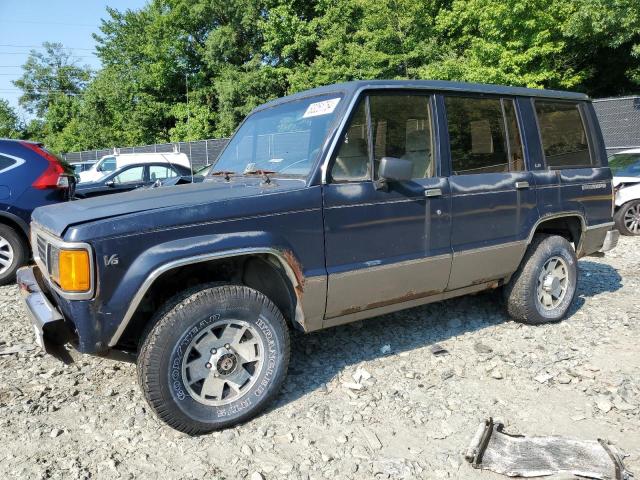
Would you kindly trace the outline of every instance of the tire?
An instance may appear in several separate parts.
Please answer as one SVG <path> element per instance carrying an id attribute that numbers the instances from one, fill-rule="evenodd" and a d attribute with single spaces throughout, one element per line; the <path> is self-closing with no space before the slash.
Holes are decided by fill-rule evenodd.
<path id="1" fill-rule="evenodd" d="M 570 243 L 562 237 L 553 235 L 536 235 L 528 248 L 518 269 L 504 289 L 505 302 L 509 315 L 516 321 L 528 324 L 540 324 L 560 321 L 566 314 L 576 294 L 578 277 L 577 258 L 574 250 Z M 560 279 L 564 271 L 564 281 Z"/>
<path id="2" fill-rule="evenodd" d="M 631 236 L 636 236 L 640 235 L 640 200 L 633 200 L 622 205 L 614 214 L 614 220 L 617 228 L 622 235 Z"/>
<path id="3" fill-rule="evenodd" d="M 6 225 L 0 224 L 0 286 L 9 284 L 14 281 L 16 271 L 27 262 L 27 248 L 21 236 L 12 228 Z"/>
<path id="4" fill-rule="evenodd" d="M 196 287 L 173 298 L 157 313 L 139 351 L 137 364 L 138 380 L 146 400 L 151 408 L 160 419 L 176 430 L 192 435 L 201 434 L 233 426 L 253 417 L 263 410 L 278 393 L 286 376 L 290 353 L 289 333 L 284 317 L 274 304 L 263 294 L 246 286 L 234 285 L 207 284 Z"/>

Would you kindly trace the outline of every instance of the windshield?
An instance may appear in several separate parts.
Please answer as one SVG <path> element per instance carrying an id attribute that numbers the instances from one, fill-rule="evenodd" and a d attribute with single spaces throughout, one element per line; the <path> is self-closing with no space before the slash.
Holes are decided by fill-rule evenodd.
<path id="1" fill-rule="evenodd" d="M 623 177 L 640 177 L 640 153 L 633 154 L 616 154 L 609 158 L 609 164 L 614 176 Z"/>
<path id="2" fill-rule="evenodd" d="M 248 117 L 233 137 L 211 170 L 211 174 L 222 172 L 245 174 L 264 172 L 298 176 L 307 176 L 313 164 L 334 119 L 337 106 L 341 99 L 340 94 L 333 94 L 293 101 L 260 111 Z"/>

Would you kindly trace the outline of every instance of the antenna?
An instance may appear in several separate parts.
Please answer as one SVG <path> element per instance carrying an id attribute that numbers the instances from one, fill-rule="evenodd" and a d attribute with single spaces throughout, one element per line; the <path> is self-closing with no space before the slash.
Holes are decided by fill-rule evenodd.
<path id="1" fill-rule="evenodd" d="M 189 98 L 188 83 L 188 72 L 185 72 L 185 79 L 186 95 L 187 117 L 187 124 L 188 140 L 191 141 L 190 118 Z M 195 182 L 194 181 L 193 161 L 190 154 L 189 161 L 191 173 L 191 183 Z"/>

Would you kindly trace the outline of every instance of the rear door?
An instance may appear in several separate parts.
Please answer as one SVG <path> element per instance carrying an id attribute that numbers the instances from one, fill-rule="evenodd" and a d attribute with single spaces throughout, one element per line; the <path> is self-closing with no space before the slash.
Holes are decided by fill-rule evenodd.
<path id="1" fill-rule="evenodd" d="M 506 277 L 516 270 L 524 252 L 528 235 L 537 218 L 536 198 L 531 175 L 527 170 L 517 105 L 513 98 L 492 96 L 446 94 L 442 98 L 446 113 L 451 171 L 450 180 L 452 204 L 452 227 L 451 242 L 453 253 L 451 276 L 446 290 L 453 290 Z"/>
<path id="2" fill-rule="evenodd" d="M 447 179 L 440 174 L 437 137 L 434 133 L 433 97 L 427 94 L 402 92 L 392 93 L 374 93 L 362 98 L 338 144 L 337 152 L 329 171 L 329 182 L 324 188 L 324 203 L 326 262 L 328 274 L 328 290 L 325 327 L 341 323 L 340 316 L 420 299 L 443 291 L 448 280 L 451 260 L 449 237 L 450 217 Z M 390 182 L 387 189 L 376 188 L 378 162 L 385 156 L 407 159 L 414 163 L 413 180 L 404 182 Z"/>
<path id="3" fill-rule="evenodd" d="M 592 107 L 588 102 L 553 99 L 538 98 L 530 100 L 530 108 L 537 134 L 538 153 L 533 172 L 537 184 L 538 204 L 541 216 L 567 212 L 577 212 L 583 215 L 588 225 L 605 225 L 612 222 L 612 209 L 611 200 L 613 192 L 611 172 L 607 165 L 604 145 Z"/>

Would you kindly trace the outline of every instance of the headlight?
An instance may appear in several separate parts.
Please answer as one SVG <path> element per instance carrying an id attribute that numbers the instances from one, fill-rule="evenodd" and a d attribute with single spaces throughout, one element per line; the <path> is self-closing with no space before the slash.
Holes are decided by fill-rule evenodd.
<path id="1" fill-rule="evenodd" d="M 64 249 L 58 248 L 52 245 L 50 251 L 50 256 L 49 263 L 52 280 L 64 291 L 69 292 L 88 292 L 91 287 L 91 274 L 89 252 L 84 249 Z"/>

